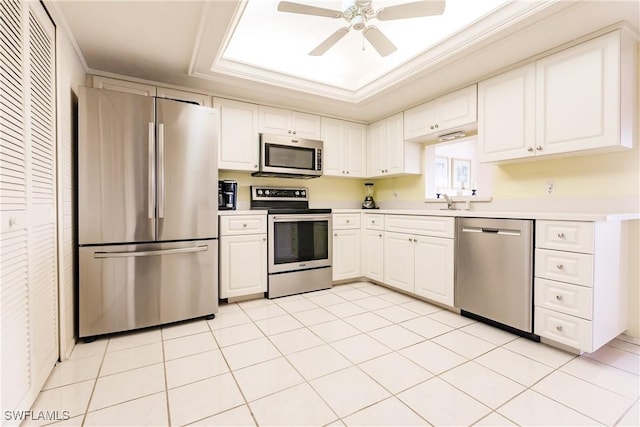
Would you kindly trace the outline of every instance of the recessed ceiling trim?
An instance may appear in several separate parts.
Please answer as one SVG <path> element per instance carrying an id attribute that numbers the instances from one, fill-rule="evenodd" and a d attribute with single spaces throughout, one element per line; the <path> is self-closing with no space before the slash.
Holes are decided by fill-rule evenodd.
<path id="1" fill-rule="evenodd" d="M 462 57 L 479 45 L 494 41 L 505 36 L 505 29 L 524 26 L 532 16 L 544 15 L 565 7 L 570 3 L 557 0 L 534 2 L 512 2 L 502 5 L 491 13 L 472 22 L 443 41 L 404 62 L 398 67 L 385 73 L 369 83 L 360 82 L 355 89 L 347 89 L 298 76 L 285 74 L 271 69 L 224 58 L 224 52 L 233 36 L 238 23 L 247 5 L 247 0 L 242 0 L 235 11 L 234 18 L 228 26 L 220 49 L 216 52 L 208 52 L 202 38 L 207 36 L 212 20 L 211 9 L 206 10 L 201 23 L 198 41 L 190 74 L 197 77 L 217 81 L 221 81 L 228 76 L 276 86 L 356 104 L 364 102 L 392 86 L 406 83 L 414 78 L 428 74 L 429 70 L 438 69 Z"/>

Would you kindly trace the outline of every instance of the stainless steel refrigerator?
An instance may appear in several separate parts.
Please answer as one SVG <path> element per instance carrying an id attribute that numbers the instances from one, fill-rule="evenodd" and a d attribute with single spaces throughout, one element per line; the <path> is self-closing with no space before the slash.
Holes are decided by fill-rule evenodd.
<path id="1" fill-rule="evenodd" d="M 79 337 L 86 337 L 146 327 L 214 314 L 218 308 L 217 145 L 219 120 L 217 110 L 177 101 L 91 88 L 80 88 L 79 101 L 78 170 L 78 242 L 79 286 L 78 299 Z"/>

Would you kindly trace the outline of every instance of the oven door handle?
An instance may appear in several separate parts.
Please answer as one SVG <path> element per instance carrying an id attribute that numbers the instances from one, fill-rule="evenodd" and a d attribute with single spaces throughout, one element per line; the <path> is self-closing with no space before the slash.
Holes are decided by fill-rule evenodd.
<path id="1" fill-rule="evenodd" d="M 309 215 L 306 214 L 302 215 L 275 215 L 271 217 L 274 222 L 284 222 L 305 221 L 326 221 L 331 219 L 331 215 Z"/>

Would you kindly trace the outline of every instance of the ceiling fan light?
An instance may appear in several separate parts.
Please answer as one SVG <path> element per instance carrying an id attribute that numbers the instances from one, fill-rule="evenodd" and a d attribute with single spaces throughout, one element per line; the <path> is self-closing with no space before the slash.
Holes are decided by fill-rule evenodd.
<path id="1" fill-rule="evenodd" d="M 358 15 L 353 18 L 353 19 L 351 23 L 352 24 L 352 28 L 359 31 L 365 28 L 365 23 L 364 19 L 362 15 Z"/>

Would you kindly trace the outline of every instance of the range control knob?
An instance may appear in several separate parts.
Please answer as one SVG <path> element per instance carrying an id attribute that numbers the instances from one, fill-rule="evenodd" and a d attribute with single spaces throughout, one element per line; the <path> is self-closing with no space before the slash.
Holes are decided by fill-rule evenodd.
<path id="1" fill-rule="evenodd" d="M 258 195 L 262 195 L 263 193 L 264 192 L 260 189 L 258 189 L 257 192 Z"/>
<path id="2" fill-rule="evenodd" d="M 268 195 L 270 194 L 270 192 L 267 188 L 267 190 L 265 190 L 265 194 Z"/>
<path id="3" fill-rule="evenodd" d="M 304 197 L 306 196 L 306 191 L 302 190 L 301 192 L 301 196 Z"/>
<path id="4" fill-rule="evenodd" d="M 300 191 L 295 191 L 295 196 L 299 196 L 300 195 Z"/>

